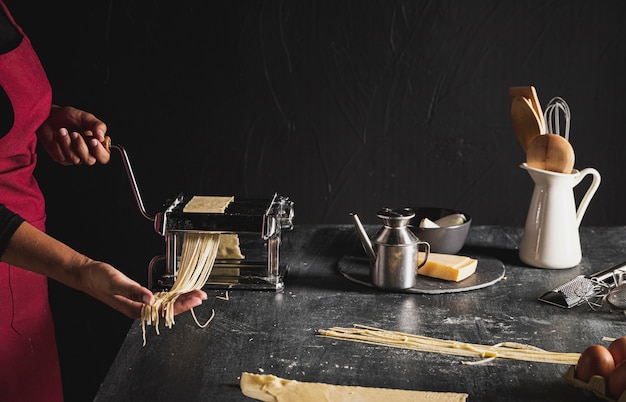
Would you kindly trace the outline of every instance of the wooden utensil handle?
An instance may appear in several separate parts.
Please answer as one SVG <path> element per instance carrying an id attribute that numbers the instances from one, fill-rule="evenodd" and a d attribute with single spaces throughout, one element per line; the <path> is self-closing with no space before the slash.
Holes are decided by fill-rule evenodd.
<path id="1" fill-rule="evenodd" d="M 110 136 L 105 136 L 103 141 L 101 142 L 104 147 L 107 151 L 107 152 L 111 153 L 111 140 Z"/>

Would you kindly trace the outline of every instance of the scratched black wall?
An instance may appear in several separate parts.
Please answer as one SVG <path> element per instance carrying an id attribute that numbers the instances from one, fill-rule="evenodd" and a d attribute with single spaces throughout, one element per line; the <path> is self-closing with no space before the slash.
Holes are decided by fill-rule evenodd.
<path id="1" fill-rule="evenodd" d="M 517 166 L 525 160 L 510 123 L 508 86 L 535 85 L 544 106 L 554 96 L 562 96 L 572 109 L 571 140 L 577 155 L 576 168 L 596 167 L 604 179 L 583 220 L 584 225 L 626 224 L 623 172 L 626 51 L 626 34 L 619 0 L 509 1 L 224 1 L 70 1 L 40 2 L 7 0 L 31 38 L 47 69 L 58 104 L 70 104 L 90 110 L 108 123 L 110 136 L 129 152 L 147 209 L 153 214 L 167 198 L 178 193 L 268 197 L 275 192 L 290 196 L 296 205 L 296 223 L 349 223 L 348 212 L 357 211 L 365 222 L 376 223 L 375 211 L 384 206 L 447 206 L 468 212 L 477 224 L 523 225 L 532 189 L 530 177 Z M 48 200 L 49 231 L 88 254 L 111 262 L 144 283 L 150 257 L 163 251 L 163 243 L 137 209 L 121 160 L 116 154 L 109 165 L 92 169 L 56 167 L 43 155 L 38 174 Z M 98 305 L 62 288 L 55 291 L 61 346 L 68 379 L 80 379 L 88 390 L 77 390 L 74 380 L 68 392 L 90 392 L 104 373 L 128 322 Z M 91 347 L 91 342 L 103 350 L 93 357 L 91 379 L 76 367 L 84 358 L 74 345 Z M 84 310 L 95 309 L 105 320 L 101 323 L 85 317 Z M 77 334 L 66 329 L 70 320 L 82 324 Z M 587 179 L 577 189 L 577 196 L 589 184 Z"/>

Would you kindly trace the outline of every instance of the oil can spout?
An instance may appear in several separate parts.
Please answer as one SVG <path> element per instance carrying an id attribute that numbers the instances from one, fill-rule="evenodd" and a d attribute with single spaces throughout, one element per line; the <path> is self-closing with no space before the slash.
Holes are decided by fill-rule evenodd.
<path id="1" fill-rule="evenodd" d="M 367 254 L 372 264 L 374 264 L 376 260 L 376 254 L 374 250 L 371 242 L 357 214 L 355 213 L 351 213 L 355 225 L 357 229 L 357 233 L 359 234 L 363 247 Z"/>

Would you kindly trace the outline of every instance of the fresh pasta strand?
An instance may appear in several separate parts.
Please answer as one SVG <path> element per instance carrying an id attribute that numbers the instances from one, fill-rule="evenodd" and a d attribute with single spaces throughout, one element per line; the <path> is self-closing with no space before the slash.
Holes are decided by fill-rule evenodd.
<path id="1" fill-rule="evenodd" d="M 172 287 L 169 291 L 155 293 L 155 303 L 151 305 L 143 304 L 141 314 L 141 322 L 144 347 L 146 343 L 146 325 L 154 325 L 156 333 L 160 335 L 159 328 L 160 318 L 162 317 L 167 328 L 171 328 L 175 324 L 174 315 L 174 305 L 178 297 L 185 293 L 202 288 L 207 281 L 211 272 L 216 258 L 219 245 L 220 234 L 208 233 L 186 233 L 183 240 L 178 274 Z M 205 328 L 215 315 L 214 310 L 212 315 L 203 326 L 199 323 L 192 308 L 191 314 L 199 327 Z"/>
<path id="2" fill-rule="evenodd" d="M 510 342 L 506 342 L 493 346 L 467 343 L 450 340 L 440 339 L 387 330 L 356 324 L 351 328 L 345 328 L 335 327 L 324 330 L 318 330 L 319 336 L 337 339 L 420 351 L 470 357 L 477 357 L 485 359 L 472 364 L 483 363 L 498 358 L 560 364 L 576 364 L 581 353 L 571 353 L 551 352 L 533 346 Z"/>
<path id="3" fill-rule="evenodd" d="M 193 308 L 190 310 L 193 318 L 196 323 L 200 328 L 204 328 L 212 321 L 215 316 L 215 311 L 216 310 L 212 309 L 212 313 L 208 320 L 203 324 L 200 324 L 200 323 L 197 318 L 193 309 Z"/>

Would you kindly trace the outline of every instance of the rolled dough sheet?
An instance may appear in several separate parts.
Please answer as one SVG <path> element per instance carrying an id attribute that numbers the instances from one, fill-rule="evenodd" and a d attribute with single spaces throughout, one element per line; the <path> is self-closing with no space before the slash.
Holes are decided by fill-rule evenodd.
<path id="1" fill-rule="evenodd" d="M 368 387 L 335 385 L 322 383 L 304 382 L 283 379 L 272 375 L 265 375 L 253 374 L 243 372 L 241 378 L 240 385 L 243 394 L 251 398 L 267 402 L 336 402 L 378 402 L 382 401 L 407 402 L 459 402 L 467 400 L 468 394 L 460 393 L 442 392 L 416 391 Z"/>
<path id="2" fill-rule="evenodd" d="M 245 259 L 240 249 L 240 245 L 239 238 L 237 234 L 225 233 L 220 234 L 220 243 L 218 249 L 217 255 L 216 259 Z"/>
<path id="3" fill-rule="evenodd" d="M 192 198 L 183 208 L 183 213 L 224 213 L 227 206 L 234 200 L 234 196 L 193 196 Z"/>

